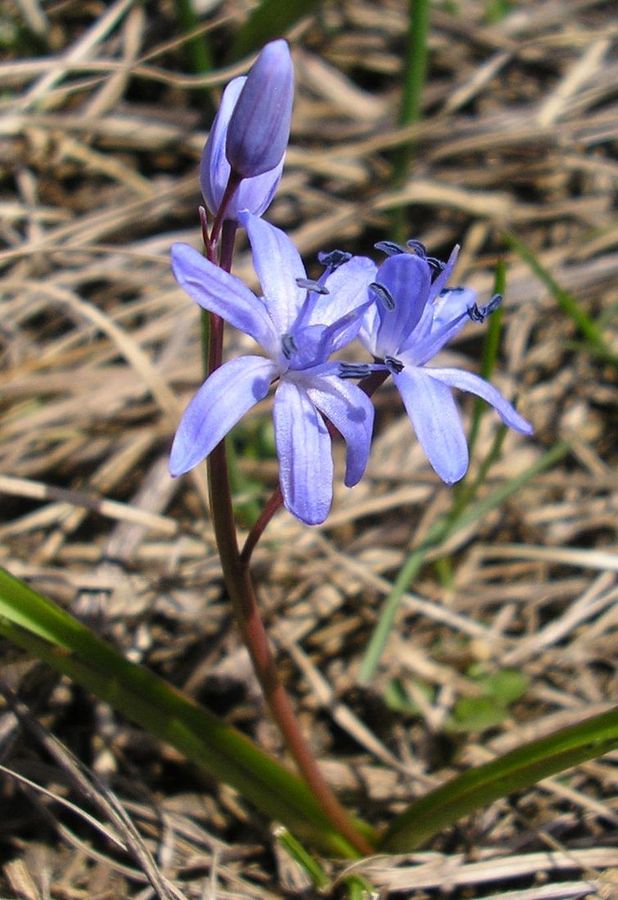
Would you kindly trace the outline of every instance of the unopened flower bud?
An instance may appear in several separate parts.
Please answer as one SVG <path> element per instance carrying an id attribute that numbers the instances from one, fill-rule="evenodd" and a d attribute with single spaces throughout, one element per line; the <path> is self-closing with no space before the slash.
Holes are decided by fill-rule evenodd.
<path id="1" fill-rule="evenodd" d="M 275 169 L 282 160 L 289 139 L 293 94 L 293 67 L 288 45 L 285 40 L 276 40 L 265 46 L 248 74 L 232 113 L 227 130 L 226 157 L 234 172 L 244 178 L 251 178 Z"/>
<path id="2" fill-rule="evenodd" d="M 213 216 L 218 213 L 230 176 L 231 168 L 226 156 L 225 149 L 229 123 L 239 97 L 246 81 L 246 77 L 237 77 L 230 82 L 223 93 L 218 111 L 214 120 L 202 155 L 200 167 L 200 185 L 206 206 Z M 247 209 L 254 215 L 260 215 L 269 207 L 282 175 L 284 157 L 275 168 L 256 177 L 243 179 L 238 188 L 226 206 L 224 218 L 235 220 L 240 209 Z"/>

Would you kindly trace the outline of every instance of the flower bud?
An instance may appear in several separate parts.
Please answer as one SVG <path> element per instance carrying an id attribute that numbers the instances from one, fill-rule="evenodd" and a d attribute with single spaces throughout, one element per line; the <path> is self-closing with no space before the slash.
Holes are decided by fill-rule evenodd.
<path id="1" fill-rule="evenodd" d="M 246 179 L 274 170 L 282 160 L 289 138 L 293 93 L 293 67 L 288 45 L 284 40 L 277 40 L 265 45 L 250 71 L 243 86 L 229 121 L 225 152 L 229 163 L 236 174 Z"/>
<path id="2" fill-rule="evenodd" d="M 219 108 L 214 120 L 202 155 L 200 167 L 200 184 L 205 203 L 213 217 L 219 209 L 230 176 L 231 168 L 226 156 L 225 148 L 229 123 L 239 97 L 246 81 L 246 77 L 239 77 L 232 80 L 224 90 Z M 269 207 L 281 178 L 284 159 L 283 156 L 278 165 L 273 169 L 255 177 L 243 179 L 226 207 L 224 218 L 235 220 L 240 209 L 248 209 L 252 214 L 259 216 Z"/>

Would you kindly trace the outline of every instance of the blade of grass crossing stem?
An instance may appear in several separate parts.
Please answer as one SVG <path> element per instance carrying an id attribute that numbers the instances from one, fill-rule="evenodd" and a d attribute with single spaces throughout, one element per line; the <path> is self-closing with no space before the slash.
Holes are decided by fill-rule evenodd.
<path id="1" fill-rule="evenodd" d="M 232 43 L 228 57 L 230 61 L 235 61 L 259 49 L 270 40 L 281 37 L 299 20 L 311 14 L 320 4 L 319 0 L 288 0 L 284 3 L 279 0 L 264 0 L 253 9 L 246 23 L 239 29 Z"/>
<path id="2" fill-rule="evenodd" d="M 166 682 L 146 669 L 130 662 L 69 614 L 0 567 L 0 633 L 16 644 L 91 691 L 118 711 L 156 737 L 169 743 L 213 777 L 231 785 L 265 814 L 282 823 L 299 837 L 326 852 L 356 859 L 358 853 L 335 832 L 303 781 L 254 745 L 248 738 L 187 698 Z M 371 842 L 376 836 L 366 823 L 356 823 Z"/>
<path id="3" fill-rule="evenodd" d="M 500 305 L 489 318 L 484 340 L 480 371 L 481 377 L 489 380 L 495 367 L 500 346 L 502 326 L 503 309 Z M 468 441 L 470 459 L 473 457 L 479 431 L 481 419 L 488 406 L 478 397 L 474 397 L 471 426 Z M 494 293 L 504 296 L 506 287 L 506 267 L 503 259 L 497 262 L 494 284 Z"/>
<path id="4" fill-rule="evenodd" d="M 559 442 L 544 454 L 529 468 L 493 491 L 473 506 L 469 506 L 454 517 L 446 516 L 434 524 L 422 545 L 413 551 L 399 573 L 391 591 L 384 602 L 378 621 L 370 640 L 359 671 L 358 679 L 360 683 L 366 683 L 371 681 L 376 671 L 396 617 L 402 597 L 420 570 L 429 552 L 439 547 L 444 540 L 501 505 L 507 498 L 518 491 L 529 481 L 543 471 L 551 467 L 567 454 L 569 446 L 566 442 Z"/>
<path id="5" fill-rule="evenodd" d="M 532 250 L 515 235 L 509 232 L 505 232 L 504 237 L 509 246 L 514 250 L 551 293 L 562 312 L 567 315 L 587 342 L 590 350 L 593 354 L 606 361 L 618 367 L 618 355 L 612 351 L 605 341 L 601 327 L 587 314 L 572 294 L 562 288 L 542 264 Z"/>
<path id="6" fill-rule="evenodd" d="M 415 802 L 390 825 L 379 845 L 379 851 L 399 853 L 410 852 L 419 848 L 433 836 L 458 820 L 513 792 L 527 788 L 550 775 L 554 775 L 582 762 L 593 759 L 618 748 L 618 707 L 605 713 L 559 731 L 551 735 L 524 745 L 488 763 L 468 770 Z"/>

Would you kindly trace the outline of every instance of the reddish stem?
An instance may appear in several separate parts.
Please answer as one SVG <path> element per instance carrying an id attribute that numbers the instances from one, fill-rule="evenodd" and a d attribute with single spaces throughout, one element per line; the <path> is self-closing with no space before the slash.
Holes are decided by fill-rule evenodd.
<path id="1" fill-rule="evenodd" d="M 243 177 L 231 170 L 221 203 L 215 216 L 210 234 L 209 243 L 213 249 L 216 246 L 219 236 L 224 225 L 231 221 L 224 217 L 231 199 L 238 188 Z"/>
<path id="2" fill-rule="evenodd" d="M 283 504 L 283 499 L 280 486 L 278 486 L 268 500 L 265 505 L 259 517 L 253 526 L 246 540 L 241 553 L 241 561 L 244 567 L 248 567 L 254 549 L 269 523 L 275 514 Z"/>

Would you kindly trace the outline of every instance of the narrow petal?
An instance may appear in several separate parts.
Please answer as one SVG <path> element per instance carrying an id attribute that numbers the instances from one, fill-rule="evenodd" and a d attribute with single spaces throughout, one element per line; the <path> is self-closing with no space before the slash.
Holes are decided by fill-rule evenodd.
<path id="1" fill-rule="evenodd" d="M 194 396 L 184 413 L 174 439 L 170 457 L 170 472 L 174 477 L 185 473 L 210 454 L 214 448 L 249 409 L 267 395 L 271 381 L 278 373 L 276 366 L 268 359 L 256 356 L 245 356 L 234 359 L 213 372 Z"/>
<path id="2" fill-rule="evenodd" d="M 463 287 L 450 289 L 437 296 L 431 305 L 432 313 L 431 331 L 436 332 L 441 328 L 459 318 L 463 313 L 467 314 L 469 309 L 475 304 L 478 296 L 475 290 Z"/>
<path id="3" fill-rule="evenodd" d="M 365 348 L 374 355 L 377 355 L 376 351 L 377 335 L 380 322 L 379 315 L 376 302 L 374 302 L 363 312 L 358 337 Z"/>
<path id="4" fill-rule="evenodd" d="M 171 246 L 172 270 L 179 285 L 203 308 L 220 316 L 230 324 L 254 338 L 265 350 L 273 355 L 278 351 L 279 338 L 263 302 L 250 291 L 241 280 L 216 266 L 187 244 L 178 243 Z"/>
<path id="5" fill-rule="evenodd" d="M 425 368 L 426 374 L 444 384 L 475 394 L 483 399 L 495 408 L 502 420 L 506 425 L 523 434 L 533 434 L 533 426 L 515 410 L 511 403 L 491 384 L 477 375 L 464 370 L 449 368 Z"/>
<path id="6" fill-rule="evenodd" d="M 448 386 L 428 375 L 427 370 L 407 366 L 401 373 L 393 376 L 395 384 L 400 392 L 407 412 L 411 420 L 417 436 L 432 466 L 443 481 L 450 484 L 459 481 L 467 471 L 468 463 L 468 450 L 459 412 Z"/>
<path id="7" fill-rule="evenodd" d="M 280 464 L 280 482 L 285 506 L 295 516 L 309 525 L 319 524 L 326 519 L 332 502 L 333 466 L 331 452 L 331 439 L 325 424 L 320 415 L 309 399 L 303 388 L 283 378 L 275 393 L 274 418 L 277 452 Z"/>
<path id="8" fill-rule="evenodd" d="M 358 483 L 364 473 L 369 456 L 374 420 L 374 407 L 365 393 L 352 382 L 343 380 L 335 375 L 327 377 L 319 376 L 312 377 L 310 373 L 303 373 L 305 386 L 310 400 L 332 423 L 342 435 L 346 443 L 346 464 L 345 485 L 350 487 Z"/>
<path id="9" fill-rule="evenodd" d="M 257 216 L 261 216 L 269 206 L 275 194 L 281 179 L 285 157 L 282 157 L 281 161 L 274 169 L 255 177 L 243 179 L 236 193 L 230 203 L 228 210 L 227 217 L 237 219 L 239 211 L 246 210 Z"/>
<path id="10" fill-rule="evenodd" d="M 431 286 L 429 298 L 431 302 L 445 287 L 452 274 L 456 264 L 459 253 L 459 245 L 455 245 L 443 270 L 436 277 Z"/>
<path id="11" fill-rule="evenodd" d="M 397 356 L 398 352 L 419 321 L 425 307 L 429 293 L 431 272 L 429 264 L 421 257 L 403 253 L 388 258 L 380 267 L 376 275 L 376 282 L 386 288 L 394 302 L 393 309 L 388 309 L 377 300 L 380 323 L 377 336 L 376 349 L 378 357 Z"/>
<path id="12" fill-rule="evenodd" d="M 283 231 L 255 216 L 241 211 L 239 221 L 246 228 L 251 245 L 254 267 L 260 281 L 266 306 L 280 336 L 290 331 L 306 295 L 306 290 L 299 287 L 296 283 L 296 278 L 305 279 L 306 274 L 301 258 L 295 246 Z"/>
<path id="13" fill-rule="evenodd" d="M 432 323 L 422 338 L 416 330 L 403 345 L 400 350 L 398 358 L 407 366 L 422 366 L 431 359 L 453 338 L 460 332 L 469 320 L 468 311 L 463 311 L 450 321 L 438 326 L 434 329 Z"/>
<path id="14" fill-rule="evenodd" d="M 246 80 L 245 75 L 232 80 L 224 90 L 219 108 L 212 124 L 207 141 L 202 154 L 200 165 L 200 183 L 203 197 L 210 212 L 214 215 L 219 207 L 225 189 L 227 185 L 231 169 L 225 153 L 225 146 L 229 121 L 243 86 Z"/>

